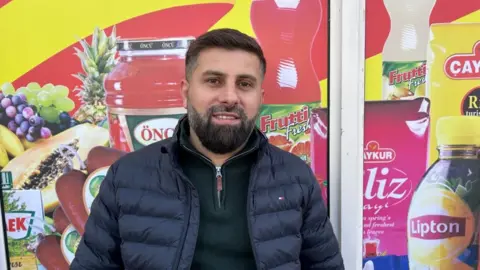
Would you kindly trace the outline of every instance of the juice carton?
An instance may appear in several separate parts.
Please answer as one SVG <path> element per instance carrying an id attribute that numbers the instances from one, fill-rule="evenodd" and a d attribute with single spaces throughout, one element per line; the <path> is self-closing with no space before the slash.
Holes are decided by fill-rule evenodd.
<path id="1" fill-rule="evenodd" d="M 383 64 L 382 73 L 382 80 L 383 86 L 382 93 L 384 100 L 396 100 L 415 97 L 425 96 L 426 58 L 427 58 L 425 49 L 428 43 L 429 20 L 430 14 L 437 0 L 382 0 L 387 10 L 390 17 L 390 31 L 383 48 L 382 55 Z"/>
<path id="2" fill-rule="evenodd" d="M 449 116 L 439 118 L 436 127 L 436 135 L 439 153 L 439 158 L 427 171 L 412 198 L 408 215 L 408 254 L 410 269 L 453 270 L 474 270 L 479 268 L 479 251 L 478 226 L 480 219 L 480 162 L 478 154 L 480 150 L 480 116 Z"/>
<path id="3" fill-rule="evenodd" d="M 1 172 L 2 184 L 2 192 L 4 216 L 4 224 L 6 229 L 9 261 L 11 269 L 20 270 L 37 270 L 39 265 L 34 251 L 37 241 L 37 236 L 45 231 L 44 224 L 44 211 L 41 194 L 41 190 L 12 190 L 12 175 L 8 172 Z"/>
<path id="4" fill-rule="evenodd" d="M 427 94 L 432 103 L 431 108 L 431 129 L 436 130 L 437 120 L 441 117 L 446 116 L 469 115 L 480 116 L 480 23 L 446 23 L 444 24 L 433 24 L 431 27 L 427 63 L 428 67 L 427 78 Z M 429 164 L 433 163 L 437 158 L 437 142 L 435 138 L 430 139 L 430 150 Z"/>
<path id="5" fill-rule="evenodd" d="M 364 144 L 364 185 L 363 235 L 364 241 L 363 250 L 364 256 L 369 258 L 386 255 L 407 255 L 407 240 L 406 236 L 407 226 L 406 221 L 411 198 L 416 187 L 427 168 L 429 121 L 429 107 L 430 103 L 427 98 L 418 98 L 413 100 L 383 101 L 366 102 L 365 107 Z"/>
<path id="6" fill-rule="evenodd" d="M 321 190 L 323 199 L 328 207 L 328 108 L 318 108 L 312 111 L 310 120 L 311 130 L 310 135 L 311 145 L 310 143 L 311 161 L 311 167 L 320 185 Z"/>

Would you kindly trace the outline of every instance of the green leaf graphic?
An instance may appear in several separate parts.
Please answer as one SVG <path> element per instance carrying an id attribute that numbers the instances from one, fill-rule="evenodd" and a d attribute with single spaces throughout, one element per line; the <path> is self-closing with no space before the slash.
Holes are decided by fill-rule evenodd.
<path id="1" fill-rule="evenodd" d="M 66 237 L 65 243 L 67 248 L 70 252 L 75 253 L 81 238 L 78 232 L 76 231 L 71 231 Z"/>
<path id="2" fill-rule="evenodd" d="M 101 184 L 105 177 L 106 176 L 100 175 L 98 175 L 94 177 L 90 183 L 89 188 L 89 190 L 93 197 L 96 197 L 98 194 L 100 187 Z"/>

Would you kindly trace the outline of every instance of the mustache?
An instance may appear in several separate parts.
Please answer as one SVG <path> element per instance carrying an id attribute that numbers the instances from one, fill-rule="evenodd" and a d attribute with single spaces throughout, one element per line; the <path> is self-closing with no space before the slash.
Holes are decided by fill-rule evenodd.
<path id="1" fill-rule="evenodd" d="M 210 117 L 215 113 L 226 112 L 230 113 L 234 113 L 238 115 L 240 119 L 247 119 L 247 117 L 243 109 L 236 105 L 234 106 L 216 105 L 217 106 L 212 106 L 208 111 L 208 116 Z"/>

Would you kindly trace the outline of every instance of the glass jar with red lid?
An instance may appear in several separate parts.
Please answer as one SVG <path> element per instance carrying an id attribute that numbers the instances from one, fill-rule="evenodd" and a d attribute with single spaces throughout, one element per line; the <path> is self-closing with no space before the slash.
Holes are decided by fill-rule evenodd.
<path id="1" fill-rule="evenodd" d="M 108 109 L 109 126 L 111 147 L 128 152 L 136 150 L 155 142 L 171 137 L 180 117 L 186 113 L 181 96 L 180 82 L 184 78 L 185 70 L 185 54 L 193 37 L 181 37 L 179 38 L 149 39 L 133 39 L 119 40 L 117 44 L 119 55 L 119 60 L 115 67 L 106 77 L 104 83 L 106 91 L 106 102 Z"/>

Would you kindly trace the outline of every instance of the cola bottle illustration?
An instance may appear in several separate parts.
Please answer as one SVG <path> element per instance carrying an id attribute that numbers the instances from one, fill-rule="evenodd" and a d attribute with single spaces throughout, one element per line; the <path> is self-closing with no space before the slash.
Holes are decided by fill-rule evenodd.
<path id="1" fill-rule="evenodd" d="M 256 36 L 264 51 L 267 62 L 267 72 L 264 84 L 266 104 L 284 104 L 312 102 L 320 100 L 320 89 L 319 82 L 312 63 L 311 54 L 313 41 L 319 30 L 322 16 L 322 6 L 320 0 L 253 0 L 251 7 L 251 23 Z"/>
<path id="2" fill-rule="evenodd" d="M 251 7 L 251 23 L 257 39 L 263 49 L 267 63 L 266 75 L 262 85 L 264 90 L 264 104 L 261 110 L 258 124 L 261 131 L 265 133 L 271 143 L 285 150 L 297 155 L 308 164 L 311 164 L 310 118 L 313 109 L 320 107 L 321 91 L 319 81 L 312 62 L 311 52 L 313 43 L 320 28 L 322 16 L 322 6 L 320 0 L 253 0 Z"/>

